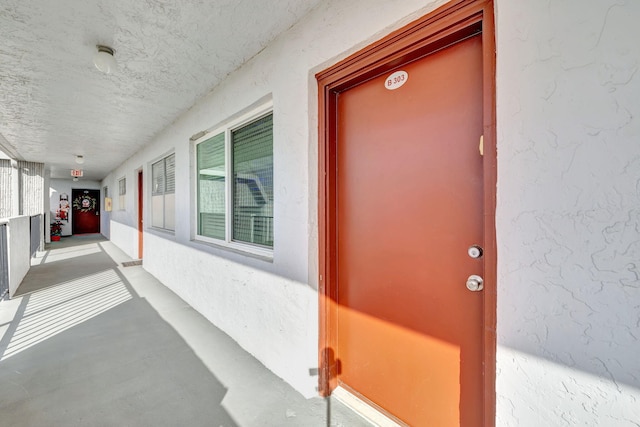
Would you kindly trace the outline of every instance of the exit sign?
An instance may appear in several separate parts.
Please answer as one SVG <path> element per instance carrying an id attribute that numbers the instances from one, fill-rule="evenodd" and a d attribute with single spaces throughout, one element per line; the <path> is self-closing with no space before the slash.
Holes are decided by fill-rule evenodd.
<path id="1" fill-rule="evenodd" d="M 71 176 L 74 177 L 82 177 L 83 175 L 83 170 L 79 170 L 76 169 L 72 170 L 71 171 Z"/>

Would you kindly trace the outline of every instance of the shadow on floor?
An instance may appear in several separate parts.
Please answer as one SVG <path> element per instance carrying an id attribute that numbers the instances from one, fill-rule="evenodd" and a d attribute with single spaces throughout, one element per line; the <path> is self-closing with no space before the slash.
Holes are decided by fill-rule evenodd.
<path id="1" fill-rule="evenodd" d="M 112 269 L 118 266 L 113 259 L 105 253 L 100 244 L 107 241 L 102 235 L 84 235 L 79 237 L 65 237 L 60 241 L 47 244 L 45 253 L 39 253 L 32 261 L 32 265 L 27 275 L 23 280 L 16 292 L 15 297 L 41 290 L 50 286 L 57 285 L 93 274 L 97 271 Z"/>
<path id="2" fill-rule="evenodd" d="M 104 251 L 100 252 L 59 261 L 34 267 L 26 283 L 28 292 L 21 286 L 22 298 L 13 321 L 0 341 L 0 424 L 15 426 L 160 426 L 164 425 L 215 426 L 237 426 L 221 404 L 227 390 L 204 365 L 184 341 L 157 313 L 145 300 L 138 297 L 130 285 L 115 269 L 116 264 Z M 89 246 L 84 242 L 75 249 Z M 69 268 L 74 272 L 59 271 Z"/>
<path id="3" fill-rule="evenodd" d="M 353 427 L 370 425 L 339 403 L 319 398 L 306 399 L 265 367 L 139 266 L 123 267 L 121 263 L 132 260 L 102 237 L 69 238 L 51 245 L 32 268 L 18 290 L 18 297 L 0 304 L 0 425 L 20 427 L 91 426 L 174 426 L 253 427 L 278 426 L 315 427 L 334 426 Z"/>

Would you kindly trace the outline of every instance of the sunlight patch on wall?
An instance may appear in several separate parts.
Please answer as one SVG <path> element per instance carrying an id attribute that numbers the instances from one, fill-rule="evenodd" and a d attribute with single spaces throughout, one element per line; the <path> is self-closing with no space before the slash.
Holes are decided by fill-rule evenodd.
<path id="1" fill-rule="evenodd" d="M 0 360 L 4 360 L 100 314 L 132 298 L 131 294 L 115 270 L 108 270 L 50 287 L 45 290 L 31 294 L 19 323 L 5 351 Z"/>

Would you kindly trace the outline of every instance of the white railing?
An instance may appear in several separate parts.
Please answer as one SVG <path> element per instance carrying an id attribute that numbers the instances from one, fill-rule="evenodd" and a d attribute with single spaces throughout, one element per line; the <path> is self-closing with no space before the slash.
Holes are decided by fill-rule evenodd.
<path id="1" fill-rule="evenodd" d="M 4 238 L 4 245 L 0 261 L 1 270 L 0 275 L 4 276 L 7 283 L 9 297 L 13 296 L 30 268 L 31 250 L 31 216 L 20 216 L 4 219 L 0 219 L 0 224 L 3 228 Z"/>
<path id="2" fill-rule="evenodd" d="M 2 301 L 9 292 L 8 260 L 8 227 L 6 223 L 0 223 L 0 301 Z"/>

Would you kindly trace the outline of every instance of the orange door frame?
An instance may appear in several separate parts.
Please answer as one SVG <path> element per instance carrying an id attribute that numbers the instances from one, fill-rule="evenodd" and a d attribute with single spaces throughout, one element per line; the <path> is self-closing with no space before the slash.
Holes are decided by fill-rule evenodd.
<path id="1" fill-rule="evenodd" d="M 483 307 L 484 333 L 483 339 L 484 371 L 484 427 L 495 426 L 496 311 L 496 259 L 495 218 L 497 169 L 495 115 L 495 38 L 493 0 L 454 0 L 418 20 L 394 32 L 316 75 L 319 91 L 319 172 L 318 179 L 319 191 L 318 210 L 319 232 L 319 365 L 320 369 L 319 390 L 321 395 L 328 396 L 337 385 L 337 375 L 340 369 L 340 361 L 335 359 L 336 338 L 335 333 L 335 317 L 337 288 L 336 277 L 336 210 L 335 206 L 336 186 L 335 166 L 336 162 L 336 98 L 340 91 L 392 69 L 396 64 L 419 58 L 476 33 L 480 24 L 482 33 L 483 55 L 483 103 L 484 155 L 483 159 L 484 177 L 484 251 L 485 263 L 484 268 L 485 282 Z"/>

